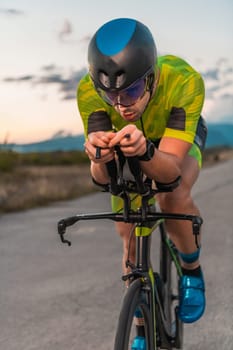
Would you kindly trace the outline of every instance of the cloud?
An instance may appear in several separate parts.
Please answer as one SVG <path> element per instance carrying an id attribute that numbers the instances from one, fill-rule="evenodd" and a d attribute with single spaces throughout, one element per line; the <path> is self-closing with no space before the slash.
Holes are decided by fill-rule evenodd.
<path id="1" fill-rule="evenodd" d="M 58 36 L 59 34 L 59 39 L 62 41 L 66 40 L 65 39 L 70 37 L 73 32 L 73 28 L 71 22 L 67 19 L 65 19 L 60 30 Z"/>
<path id="2" fill-rule="evenodd" d="M 202 75 L 205 82 L 205 85 L 207 93 L 213 97 L 216 97 L 216 94 L 221 95 L 227 91 L 228 93 L 233 95 L 233 67 L 229 66 L 227 60 L 222 59 L 221 64 L 217 64 L 217 66 L 213 68 L 206 69 L 206 70 L 201 72 Z"/>
<path id="3" fill-rule="evenodd" d="M 215 69 L 209 69 L 206 71 L 202 73 L 203 78 L 205 79 L 218 80 L 219 76 L 219 69 L 217 68 L 213 68 Z"/>
<path id="4" fill-rule="evenodd" d="M 47 65 L 43 66 L 41 68 L 42 71 L 52 71 L 56 69 L 56 65 L 52 64 Z"/>
<path id="5" fill-rule="evenodd" d="M 78 71 L 72 72 L 64 84 L 61 84 L 60 89 L 63 95 L 65 100 L 72 99 L 76 99 L 76 91 L 78 82 L 80 81 L 83 76 L 87 73 L 87 69 L 85 68 L 82 69 Z"/>
<path id="6" fill-rule="evenodd" d="M 67 44 L 74 44 L 74 43 L 78 44 L 82 44 L 87 45 L 89 42 L 91 38 L 91 35 L 87 35 L 82 37 L 81 39 L 75 36 L 75 32 L 73 28 L 73 26 L 70 20 L 66 19 L 65 19 L 62 24 L 60 29 L 58 31 L 58 37 L 60 41 L 61 42 Z"/>
<path id="7" fill-rule="evenodd" d="M 83 68 L 77 71 L 73 70 L 68 73 L 65 72 L 60 68 L 53 64 L 49 65 L 41 67 L 42 74 L 34 75 L 24 75 L 16 77 L 7 77 L 2 80 L 6 83 L 30 83 L 34 86 L 39 86 L 41 85 L 46 86 L 53 85 L 57 85 L 59 90 L 58 90 L 61 94 L 61 99 L 63 100 L 76 99 L 76 93 L 77 85 L 81 78 L 87 73 L 87 69 Z"/>
<path id="8" fill-rule="evenodd" d="M 68 74 L 56 73 L 52 73 L 45 76 L 38 77 L 34 82 L 38 85 L 42 85 L 55 84 L 59 86 L 59 90 L 61 93 L 63 101 L 64 100 L 75 99 L 76 97 L 76 93 L 77 85 L 80 80 L 87 72 L 86 68 L 83 68 L 77 71 L 72 71 Z"/>
<path id="9" fill-rule="evenodd" d="M 63 84 L 67 82 L 68 81 L 64 79 L 60 73 L 51 73 L 50 75 L 38 77 L 35 82 L 37 83 L 35 84 Z"/>
<path id="10" fill-rule="evenodd" d="M 2 8 L 0 8 L 0 14 L 8 16 L 19 16 L 24 15 L 24 12 L 20 10 L 11 8 L 6 9 Z"/>
<path id="11" fill-rule="evenodd" d="M 224 121 L 233 123 L 233 68 L 226 59 L 222 58 L 217 62 L 215 67 L 207 69 L 202 73 L 205 82 L 206 92 L 206 97 L 203 110 L 203 113 L 206 117 L 207 121 L 212 122 Z"/>
<path id="12" fill-rule="evenodd" d="M 10 83 L 25 82 L 31 81 L 35 78 L 34 77 L 33 75 L 22 75 L 24 76 L 14 77 L 7 77 L 2 80 L 5 82 Z"/>
<path id="13" fill-rule="evenodd" d="M 206 98 L 203 110 L 203 116 L 206 118 L 207 122 L 214 123 L 222 122 L 233 123 L 233 99 L 232 95 L 224 95 L 220 98 L 210 99 Z"/>

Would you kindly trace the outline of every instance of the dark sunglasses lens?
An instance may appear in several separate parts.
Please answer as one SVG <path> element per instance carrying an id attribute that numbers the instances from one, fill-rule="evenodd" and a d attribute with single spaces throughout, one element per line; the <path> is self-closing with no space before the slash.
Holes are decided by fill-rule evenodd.
<path id="1" fill-rule="evenodd" d="M 108 104 L 112 105 L 121 104 L 125 106 L 128 106 L 133 104 L 143 95 L 145 91 L 145 87 L 146 83 L 145 79 L 140 79 L 127 88 L 121 91 L 117 92 L 111 92 L 105 91 L 99 88 L 97 90 L 102 99 L 106 101 Z"/>
<path id="2" fill-rule="evenodd" d="M 126 95 L 130 98 L 134 99 L 135 100 L 139 98 L 144 93 L 145 87 L 145 81 L 146 80 L 142 79 L 136 82 L 132 85 L 126 89 L 124 90 Z"/>

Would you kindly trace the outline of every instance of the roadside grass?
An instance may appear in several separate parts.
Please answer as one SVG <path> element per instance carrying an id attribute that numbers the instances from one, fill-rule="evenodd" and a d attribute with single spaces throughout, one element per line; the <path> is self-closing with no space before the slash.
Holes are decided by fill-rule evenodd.
<path id="1" fill-rule="evenodd" d="M 64 152 L 38 153 L 20 154 L 10 151 L 0 151 L 0 212 L 7 212 L 23 210 L 39 206 L 43 206 L 55 201 L 76 198 L 97 190 L 90 179 L 89 161 L 85 153 L 80 151 Z"/>
<path id="2" fill-rule="evenodd" d="M 88 164 L 76 165 L 64 166 L 59 165 L 55 166 L 19 166 L 10 172 L 0 172 L 0 212 L 7 212 L 23 210 L 39 206 L 43 206 L 55 201 L 76 198 L 95 191 L 96 189 L 91 180 L 90 175 L 89 166 Z"/>
<path id="3" fill-rule="evenodd" d="M 14 170 L 18 166 L 24 166 L 28 165 L 39 166 L 44 166 L 67 165 L 78 165 L 85 164 L 89 163 L 88 157 L 86 156 L 85 152 L 81 151 L 71 151 L 67 152 L 63 151 L 52 152 L 36 153 L 17 153 L 13 151 L 9 150 L 0 150 L 0 172 L 10 172 Z"/>

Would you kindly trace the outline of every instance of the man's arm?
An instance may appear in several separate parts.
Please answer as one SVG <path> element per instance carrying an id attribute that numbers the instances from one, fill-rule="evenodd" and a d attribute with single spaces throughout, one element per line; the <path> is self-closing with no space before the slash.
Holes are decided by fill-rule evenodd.
<path id="1" fill-rule="evenodd" d="M 96 182 L 96 183 L 104 185 L 108 184 L 110 181 L 106 166 L 104 163 L 96 163 L 93 161 L 91 161 L 91 165 L 90 168 L 91 174 L 93 178 Z"/>
<path id="2" fill-rule="evenodd" d="M 143 172 L 145 172 L 147 176 L 154 179 L 159 182 L 165 183 L 169 183 L 175 180 L 181 173 L 182 162 L 192 145 L 190 143 L 180 140 L 173 138 L 165 137 L 160 141 L 159 150 L 155 149 L 154 155 L 151 161 L 141 161 L 141 165 Z"/>

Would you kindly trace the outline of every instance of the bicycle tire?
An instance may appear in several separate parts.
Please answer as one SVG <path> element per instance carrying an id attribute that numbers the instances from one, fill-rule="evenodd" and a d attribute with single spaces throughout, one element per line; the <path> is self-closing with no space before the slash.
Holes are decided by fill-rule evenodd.
<path id="1" fill-rule="evenodd" d="M 167 237 L 166 231 L 163 222 L 160 226 L 161 241 L 160 244 L 160 277 L 162 281 L 163 307 L 165 317 L 169 333 L 172 334 L 171 349 L 182 349 L 183 341 L 183 322 L 179 319 L 178 314 L 179 288 L 179 281 L 180 277 L 175 263 L 170 250 L 166 241 Z M 178 254 L 176 249 L 172 243 L 168 243 L 171 245 L 172 252 L 177 260 L 178 262 L 179 260 Z"/>
<path id="2" fill-rule="evenodd" d="M 115 339 L 114 350 L 131 350 L 131 345 L 130 341 L 131 331 L 136 328 L 133 322 L 134 317 L 135 309 L 139 307 L 143 316 L 144 320 L 144 333 L 146 344 L 146 350 L 154 350 L 158 348 L 155 345 L 155 341 L 153 333 L 153 323 L 151 317 L 150 311 L 150 307 L 145 300 L 144 296 L 144 292 L 142 290 L 142 282 L 140 278 L 133 281 L 127 290 L 125 296 L 124 296 L 120 313 L 118 323 Z"/>

